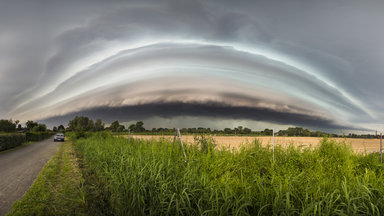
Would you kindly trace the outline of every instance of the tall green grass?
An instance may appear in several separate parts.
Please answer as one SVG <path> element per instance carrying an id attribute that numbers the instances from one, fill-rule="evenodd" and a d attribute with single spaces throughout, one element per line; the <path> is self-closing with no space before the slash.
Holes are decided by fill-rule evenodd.
<path id="1" fill-rule="evenodd" d="M 276 147 L 275 152 L 275 161 L 272 161 L 272 152 L 269 146 L 263 147 L 257 140 L 237 150 L 210 148 L 211 143 L 201 137 L 195 140 L 206 146 L 188 145 L 186 149 L 188 160 L 186 164 L 180 145 L 173 145 L 170 140 L 154 140 L 150 141 L 119 138 L 105 133 L 99 133 L 89 138 L 76 140 L 74 145 L 88 166 L 87 172 L 95 176 L 88 184 L 98 186 L 94 188 L 102 197 L 96 205 L 101 211 L 116 215 L 382 215 L 384 211 L 384 171 L 378 160 L 378 154 L 355 154 L 347 144 L 324 139 L 316 149 L 307 149 L 291 146 L 287 148 Z"/>

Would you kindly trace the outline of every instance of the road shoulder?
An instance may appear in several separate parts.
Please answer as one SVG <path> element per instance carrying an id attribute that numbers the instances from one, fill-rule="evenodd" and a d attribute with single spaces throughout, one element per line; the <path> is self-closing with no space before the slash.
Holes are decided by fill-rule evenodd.
<path id="1" fill-rule="evenodd" d="M 83 186 L 84 181 L 81 175 L 76 157 L 71 142 L 67 141 L 62 144 L 54 157 L 46 164 L 29 190 L 22 199 L 14 203 L 12 210 L 8 215 L 85 215 L 85 198 Z"/>

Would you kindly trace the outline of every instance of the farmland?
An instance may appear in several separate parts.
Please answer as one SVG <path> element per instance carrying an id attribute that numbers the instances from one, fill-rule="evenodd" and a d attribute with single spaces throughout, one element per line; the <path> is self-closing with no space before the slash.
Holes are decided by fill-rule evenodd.
<path id="1" fill-rule="evenodd" d="M 244 147 L 228 148 L 220 148 L 220 141 L 205 136 L 201 136 L 186 146 L 187 163 L 184 158 L 181 146 L 177 144 L 173 145 L 171 139 L 153 138 L 139 139 L 116 137 L 104 132 L 95 134 L 87 138 L 74 139 L 74 147 L 84 164 L 85 187 L 91 188 L 86 195 L 88 210 L 93 215 L 113 214 L 118 215 L 381 215 L 384 210 L 384 173 L 377 154 L 357 154 L 349 145 L 342 141 L 322 139 L 319 143 L 311 148 L 295 144 L 283 146 L 278 145 L 275 150 L 275 160 L 272 160 L 272 149 L 261 141 L 251 140 Z M 182 138 L 187 142 L 191 138 L 187 136 Z"/>
<path id="2" fill-rule="evenodd" d="M 251 136 L 212 136 L 216 143 L 218 148 L 225 147 L 230 149 L 234 148 L 238 149 L 240 146 L 246 146 L 248 143 L 252 143 L 256 138 L 263 146 L 272 145 L 272 136 L 257 136 L 259 137 Z M 350 138 L 331 138 L 338 142 L 344 142 L 352 147 L 353 150 L 358 153 L 369 152 L 367 153 L 375 152 L 379 151 L 380 147 L 380 139 L 372 139 Z M 298 147 L 310 147 L 314 148 L 319 144 L 322 138 L 318 137 L 280 137 L 278 135 L 275 139 L 275 143 L 284 147 L 286 147 L 292 144 Z M 162 138 L 172 140 L 174 136 L 150 135 L 132 135 L 133 138 L 138 139 L 150 140 L 153 139 L 158 140 Z M 194 143 L 194 135 L 186 135 L 182 137 L 183 141 L 187 143 Z M 123 137 L 128 137 L 127 135 Z"/>

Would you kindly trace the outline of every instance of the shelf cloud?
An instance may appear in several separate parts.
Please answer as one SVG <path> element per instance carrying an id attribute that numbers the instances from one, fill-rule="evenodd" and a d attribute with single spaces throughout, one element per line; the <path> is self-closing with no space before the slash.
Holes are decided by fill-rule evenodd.
<path id="1" fill-rule="evenodd" d="M 345 129 L 378 129 L 383 126 L 384 114 L 384 103 L 381 97 L 384 64 L 383 29 L 380 22 L 384 19 L 383 3 L 376 1 L 324 1 L 320 2 L 284 1 L 223 1 L 108 1 L 46 1 L 33 0 L 28 2 L 20 1 L 6 1 L 0 11 L 0 117 L 27 120 L 42 120 L 52 125 L 65 123 L 72 116 L 82 114 L 110 122 L 114 120 L 127 121 L 160 117 L 170 119 L 186 116 L 220 120 L 243 120 L 269 122 L 275 124 L 304 126 L 312 128 Z"/>

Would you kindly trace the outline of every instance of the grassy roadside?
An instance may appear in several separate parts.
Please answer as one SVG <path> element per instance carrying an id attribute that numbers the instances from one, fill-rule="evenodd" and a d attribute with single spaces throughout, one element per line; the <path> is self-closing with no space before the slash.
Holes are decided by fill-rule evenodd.
<path id="1" fill-rule="evenodd" d="M 79 170 L 77 159 L 74 153 L 71 142 L 64 142 L 60 147 L 57 153 L 46 165 L 42 170 L 32 186 L 22 199 L 14 203 L 12 211 L 7 215 L 85 215 L 85 198 L 83 186 L 84 181 Z"/>

